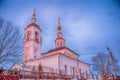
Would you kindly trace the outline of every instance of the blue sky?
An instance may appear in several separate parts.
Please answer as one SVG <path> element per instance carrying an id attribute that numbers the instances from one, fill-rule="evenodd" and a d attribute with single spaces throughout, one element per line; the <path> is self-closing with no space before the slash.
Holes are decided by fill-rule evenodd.
<path id="1" fill-rule="evenodd" d="M 119 59 L 120 55 L 120 1 L 118 0 L 0 0 L 0 16 L 1 16 L 7 20 L 11 20 L 14 24 L 18 25 L 21 31 L 21 33 L 24 33 L 24 28 L 31 22 L 31 18 L 32 14 L 34 8 L 36 8 L 37 20 L 37 24 L 39 24 L 41 29 L 42 29 L 42 52 L 45 52 L 53 48 L 54 48 L 54 41 L 56 37 L 58 21 L 57 20 L 58 17 L 61 17 L 61 22 L 62 30 L 64 37 L 66 41 L 66 45 L 71 49 L 80 54 L 80 60 L 85 61 L 89 63 L 91 63 L 90 58 L 100 52 L 107 52 L 106 47 L 109 46 L 111 50 L 114 54 L 117 59 Z"/>

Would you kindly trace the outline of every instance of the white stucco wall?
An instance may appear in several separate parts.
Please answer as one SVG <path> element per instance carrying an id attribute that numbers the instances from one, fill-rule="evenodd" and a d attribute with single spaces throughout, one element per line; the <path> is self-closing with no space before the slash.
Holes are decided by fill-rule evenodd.
<path id="1" fill-rule="evenodd" d="M 65 65 L 67 65 L 67 74 L 71 75 L 72 74 L 73 76 L 73 68 L 74 66 L 74 70 L 75 76 L 79 71 L 80 73 L 79 69 L 81 69 L 81 73 L 85 73 L 87 70 L 88 74 L 90 72 L 89 69 L 90 69 L 89 64 L 84 63 L 79 61 L 80 60 L 73 59 L 69 57 L 62 55 L 60 57 L 60 70 L 65 70 Z"/>
<path id="2" fill-rule="evenodd" d="M 90 65 L 89 64 L 85 64 L 84 62 L 79 61 L 79 69 L 81 69 L 81 73 L 86 73 L 87 70 L 87 74 L 90 74 Z"/>
<path id="3" fill-rule="evenodd" d="M 77 74 L 84 73 L 86 74 L 86 70 L 88 75 L 89 73 L 90 75 L 90 65 L 80 61 L 76 59 L 71 58 L 62 54 L 53 54 L 55 55 L 45 56 L 47 57 L 37 59 L 32 61 L 26 62 L 23 64 L 34 66 L 36 66 L 36 70 L 38 70 L 38 66 L 41 62 L 41 65 L 47 67 L 46 69 L 44 68 L 43 70 L 47 72 L 54 72 L 52 71 L 59 73 L 59 70 L 63 70 L 65 74 L 65 65 L 67 65 L 67 74 L 69 75 L 73 75 L 73 67 L 74 69 L 74 73 L 75 77 Z M 19 65 L 14 65 L 14 67 L 17 67 Z M 52 68 L 52 70 L 50 69 L 49 71 L 48 68 Z"/>
<path id="4" fill-rule="evenodd" d="M 26 64 L 34 66 L 38 66 L 41 62 L 41 65 L 47 67 L 57 69 L 59 69 L 58 65 L 59 61 L 58 63 L 59 54 L 55 54 L 55 55 L 48 56 L 43 58 L 41 58 L 31 61 L 24 63 Z"/>

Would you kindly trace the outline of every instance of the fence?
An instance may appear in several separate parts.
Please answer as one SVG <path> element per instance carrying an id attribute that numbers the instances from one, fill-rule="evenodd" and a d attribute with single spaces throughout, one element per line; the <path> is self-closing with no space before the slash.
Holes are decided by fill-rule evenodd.
<path id="1" fill-rule="evenodd" d="M 76 76 L 63 74 L 61 73 L 48 72 L 38 71 L 40 72 L 32 71 L 18 70 L 6 70 L 0 69 L 0 80 L 44 80 L 42 79 L 47 80 L 75 80 L 73 79 L 78 80 L 120 80 L 120 78 L 115 79 L 114 76 L 104 76 L 103 78 L 99 76 L 87 74 L 81 73 L 80 75 Z"/>
<path id="2" fill-rule="evenodd" d="M 68 75 L 59 74 L 55 73 L 45 72 L 40 71 L 40 72 L 27 71 L 19 70 L 20 71 L 12 70 L 1 70 L 0 73 L 0 80 L 18 80 L 22 79 L 20 80 L 26 79 L 31 80 L 29 79 L 34 80 L 48 79 L 46 80 L 50 79 L 54 80 L 59 79 L 67 80 L 71 80 L 72 76 Z"/>

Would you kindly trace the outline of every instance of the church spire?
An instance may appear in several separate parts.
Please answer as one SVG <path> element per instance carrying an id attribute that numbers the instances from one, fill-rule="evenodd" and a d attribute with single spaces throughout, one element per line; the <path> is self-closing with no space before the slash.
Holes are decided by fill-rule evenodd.
<path id="1" fill-rule="evenodd" d="M 36 9 L 33 10 L 32 19 L 32 23 L 35 23 L 36 21 L 36 11 L 35 13 Z"/>
<path id="2" fill-rule="evenodd" d="M 59 32 L 61 31 L 60 20 L 60 16 L 58 19 L 58 27 L 57 28 Z"/>
<path id="3" fill-rule="evenodd" d="M 63 37 L 63 35 L 61 31 L 62 28 L 60 24 L 60 18 L 58 18 L 58 25 L 57 29 L 58 29 L 57 37 L 55 41 L 55 44 L 56 48 L 63 47 L 65 47 L 65 41 Z"/>

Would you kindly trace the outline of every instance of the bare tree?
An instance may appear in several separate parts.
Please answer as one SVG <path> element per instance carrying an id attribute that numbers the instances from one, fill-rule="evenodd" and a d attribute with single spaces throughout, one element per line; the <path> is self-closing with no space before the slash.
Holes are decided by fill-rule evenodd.
<path id="1" fill-rule="evenodd" d="M 7 21 L 0 17 L 0 64 L 4 66 L 6 66 L 11 63 L 14 63 L 20 60 L 20 56 L 22 55 L 23 51 L 23 45 L 22 36 L 18 28 L 16 27 L 18 26 L 13 25 L 11 22 Z"/>
<path id="2" fill-rule="evenodd" d="M 92 61 L 94 65 L 93 66 L 93 70 L 99 74 L 99 75 L 104 76 L 104 74 L 109 75 L 115 74 L 114 73 L 114 71 L 113 71 L 111 62 L 108 54 L 100 53 L 98 53 L 96 57 L 95 55 L 92 59 Z M 117 66 L 119 66 L 116 59 L 113 57 L 113 59 L 115 63 L 116 70 L 118 70 L 119 67 Z"/>

